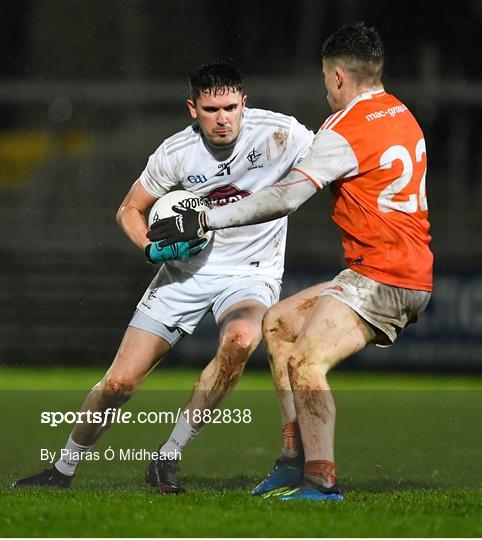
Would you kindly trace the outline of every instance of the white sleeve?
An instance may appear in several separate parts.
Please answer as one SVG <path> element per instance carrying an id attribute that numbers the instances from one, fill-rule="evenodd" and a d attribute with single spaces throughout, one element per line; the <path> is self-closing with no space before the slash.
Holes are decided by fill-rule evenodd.
<path id="1" fill-rule="evenodd" d="M 354 176 L 358 173 L 358 161 L 349 143 L 342 135 L 330 130 L 319 130 L 315 136 L 312 146 L 300 164 L 296 165 L 296 169 L 306 174 L 320 189 L 338 179 Z"/>
<path id="2" fill-rule="evenodd" d="M 163 142 L 158 148 L 149 158 L 148 162 L 146 167 L 140 176 L 140 182 L 149 194 L 158 198 L 162 196 L 178 184 L 178 180 L 173 173 L 167 157 L 165 147 Z"/>
<path id="3" fill-rule="evenodd" d="M 212 230 L 260 223 L 276 219 L 294 212 L 297 208 L 317 191 L 316 185 L 319 189 L 338 179 L 356 175 L 358 171 L 358 162 L 352 148 L 344 137 L 334 131 L 320 130 L 314 138 L 313 143 L 300 164 L 293 169 L 286 178 L 273 186 L 256 193 L 241 201 L 206 211 L 207 224 Z"/>
<path id="4" fill-rule="evenodd" d="M 295 211 L 300 205 L 318 191 L 311 182 L 296 171 L 291 171 L 285 179 L 272 186 L 255 193 L 248 197 L 237 202 L 207 210 L 206 215 L 207 225 L 213 230 L 267 222 L 287 215 Z"/>
<path id="5" fill-rule="evenodd" d="M 290 131 L 290 147 L 291 145 L 290 153 L 292 157 L 292 162 L 294 166 L 303 159 L 312 145 L 314 137 L 314 133 L 303 125 L 293 118 Z"/>

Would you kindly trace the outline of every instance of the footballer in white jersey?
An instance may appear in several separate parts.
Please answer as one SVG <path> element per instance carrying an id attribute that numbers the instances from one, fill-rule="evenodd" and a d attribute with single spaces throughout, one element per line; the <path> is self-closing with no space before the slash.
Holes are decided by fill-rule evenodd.
<path id="1" fill-rule="evenodd" d="M 197 67 L 190 76 L 191 96 L 186 102 L 195 124 L 165 140 L 149 159 L 147 166 L 121 203 L 117 216 L 117 222 L 134 245 L 143 250 L 148 261 L 162 266 L 140 301 L 110 368 L 87 396 L 81 410 L 107 414 L 102 425 L 89 423 L 77 424 L 68 440 L 62 456 L 50 470 L 14 482 L 14 487 L 36 486 L 68 487 L 84 452 L 88 452 L 111 422 L 108 411 L 125 403 L 154 368 L 186 333 L 192 333 L 206 313 L 211 312 L 219 328 L 219 344 L 214 356 L 201 373 L 191 396 L 168 439 L 159 446 L 159 457 L 149 464 L 145 477 L 147 484 L 161 494 L 174 494 L 184 491 L 178 480 L 179 462 L 183 449 L 198 433 L 203 424 L 204 411 L 216 408 L 236 385 L 247 361 L 261 340 L 261 325 L 264 314 L 279 298 L 286 236 L 286 218 L 263 224 L 216 232 L 212 241 L 179 242 L 173 247 L 161 248 L 161 238 L 156 238 L 155 223 L 148 229 L 146 216 L 157 199 L 176 186 L 200 195 L 218 206 L 229 204 L 270 186 L 286 176 L 311 145 L 314 135 L 292 117 L 263 110 L 245 108 L 247 97 L 243 90 L 242 76 L 234 66 L 225 62 L 214 62 Z"/>
<path id="2" fill-rule="evenodd" d="M 160 197 L 175 186 L 180 186 L 207 199 L 215 206 L 222 206 L 242 199 L 275 183 L 286 176 L 311 145 L 314 135 L 294 118 L 266 110 L 245 108 L 240 132 L 235 142 L 225 147 L 214 146 L 205 138 L 197 123 L 165 140 L 150 158 L 140 180 L 145 189 L 155 197 Z M 250 274 L 265 275 L 280 279 L 283 272 L 287 225 L 287 217 L 266 223 L 217 231 L 212 242 L 196 257 L 171 263 L 188 271 L 213 275 L 237 275 Z"/>
<path id="3" fill-rule="evenodd" d="M 254 300 L 268 308 L 279 299 L 281 278 L 283 273 L 287 226 L 287 217 L 267 223 L 217 231 L 208 246 L 194 257 L 165 263 L 146 291 L 137 307 L 138 311 L 130 324 L 139 328 L 153 330 L 141 313 L 163 324 L 156 332 L 173 347 L 186 333 L 191 334 L 210 309 L 217 323 L 227 309 L 241 301 Z M 294 118 L 265 110 L 244 108 L 237 138 L 227 145 L 213 145 L 197 123 L 167 139 L 149 159 L 139 181 L 146 191 L 154 197 L 160 197 L 174 187 L 180 186 L 205 198 L 214 206 L 223 206 L 238 201 L 274 184 L 284 177 L 309 149 L 314 135 Z"/>

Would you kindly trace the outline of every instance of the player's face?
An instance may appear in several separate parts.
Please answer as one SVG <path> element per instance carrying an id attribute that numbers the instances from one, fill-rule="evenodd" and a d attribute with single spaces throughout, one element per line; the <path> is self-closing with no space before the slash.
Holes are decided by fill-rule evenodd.
<path id="1" fill-rule="evenodd" d="M 187 101 L 192 118 L 197 119 L 204 134 L 209 140 L 213 144 L 221 146 L 229 144 L 235 140 L 239 134 L 241 128 L 242 116 L 247 99 L 246 95 L 227 89 L 222 93 L 205 92 L 198 96 L 195 102 L 191 100 Z"/>
<path id="2" fill-rule="evenodd" d="M 343 105 L 341 101 L 341 89 L 339 76 L 340 75 L 335 64 L 329 60 L 323 60 L 323 71 L 324 81 L 327 92 L 327 100 L 333 113 L 342 109 Z"/>

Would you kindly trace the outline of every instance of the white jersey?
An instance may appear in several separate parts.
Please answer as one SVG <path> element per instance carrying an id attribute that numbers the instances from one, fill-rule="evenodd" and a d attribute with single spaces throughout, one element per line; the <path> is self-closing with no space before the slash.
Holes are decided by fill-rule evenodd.
<path id="1" fill-rule="evenodd" d="M 209 200 L 213 206 L 222 206 L 237 201 L 274 184 L 285 176 L 310 148 L 314 134 L 294 118 L 266 110 L 245 108 L 240 134 L 230 147 L 214 147 L 208 143 L 197 125 L 191 126 L 165 140 L 150 157 L 147 165 L 140 177 L 141 184 L 153 197 L 160 197 L 178 185 Z M 243 275 L 250 274 L 267 275 L 280 279 L 283 273 L 287 226 L 287 217 L 265 223 L 215 231 L 213 240 L 200 254 L 187 260 L 167 263 L 190 272 L 214 275 Z"/>

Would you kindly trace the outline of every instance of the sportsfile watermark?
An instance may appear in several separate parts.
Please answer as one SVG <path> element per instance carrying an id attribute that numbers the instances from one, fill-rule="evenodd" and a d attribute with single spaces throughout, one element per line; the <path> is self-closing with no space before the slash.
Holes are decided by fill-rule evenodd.
<path id="1" fill-rule="evenodd" d="M 43 448 L 40 449 L 40 460 L 47 463 L 53 464 L 59 459 L 63 460 L 67 463 L 83 461 L 114 461 L 112 460 L 124 461 L 181 460 L 183 455 L 177 450 L 166 452 L 160 450 L 156 451 L 151 451 L 144 448 L 121 448 L 115 449 L 110 446 L 102 451 L 93 451 L 77 452 L 66 449 L 62 449 L 58 452 Z"/>
<path id="2" fill-rule="evenodd" d="M 77 478 L 88 478 L 85 483 L 78 483 L 79 489 L 94 490 L 98 489 L 123 490 L 126 483 L 142 478 L 147 464 L 172 436 L 175 423 L 181 419 L 186 402 L 191 401 L 189 423 L 203 419 L 205 425 L 182 452 L 182 470 L 202 487 L 211 467 L 216 469 L 216 478 L 230 478 L 237 488 L 248 489 L 252 486 L 246 475 L 258 478 L 265 476 L 278 455 L 282 434 L 279 403 L 274 389 L 237 389 L 217 409 L 204 412 L 203 395 L 186 390 L 140 390 L 131 402 L 97 413 L 77 413 L 85 398 L 85 390 L 3 390 L 0 396 L 2 419 L 0 423 L 0 472 L 7 478 L 13 475 L 18 478 L 37 473 L 59 459 L 70 461 L 68 455 L 61 458 L 61 451 L 71 448 L 68 441 L 74 429 L 83 435 L 106 431 L 79 461 L 80 466 L 76 473 Z M 391 490 L 412 489 L 416 485 L 429 489 L 480 488 L 482 473 L 480 460 L 482 395 L 479 379 L 460 382 L 447 378 L 426 379 L 419 377 L 413 383 L 403 376 L 391 374 L 380 380 L 371 374 L 368 378 L 342 373 L 333 383 L 337 414 L 336 434 L 338 467 L 342 478 L 354 478 L 359 488 L 379 490 L 379 485 Z M 384 389 L 368 387 L 383 383 Z M 417 384 L 419 388 L 405 388 L 410 384 Z M 174 451 L 176 445 L 163 448 Z M 219 480 L 219 486 L 225 486 L 224 480 Z"/>
<path id="3" fill-rule="evenodd" d="M 252 410 L 248 408 L 226 408 L 183 410 L 179 408 L 175 411 L 142 411 L 136 412 L 124 411 L 120 408 L 108 408 L 104 411 L 41 411 L 40 416 L 40 423 L 54 428 L 64 424 L 96 424 L 103 427 L 112 424 L 176 424 L 183 413 L 188 424 L 249 424 L 253 421 Z"/>

